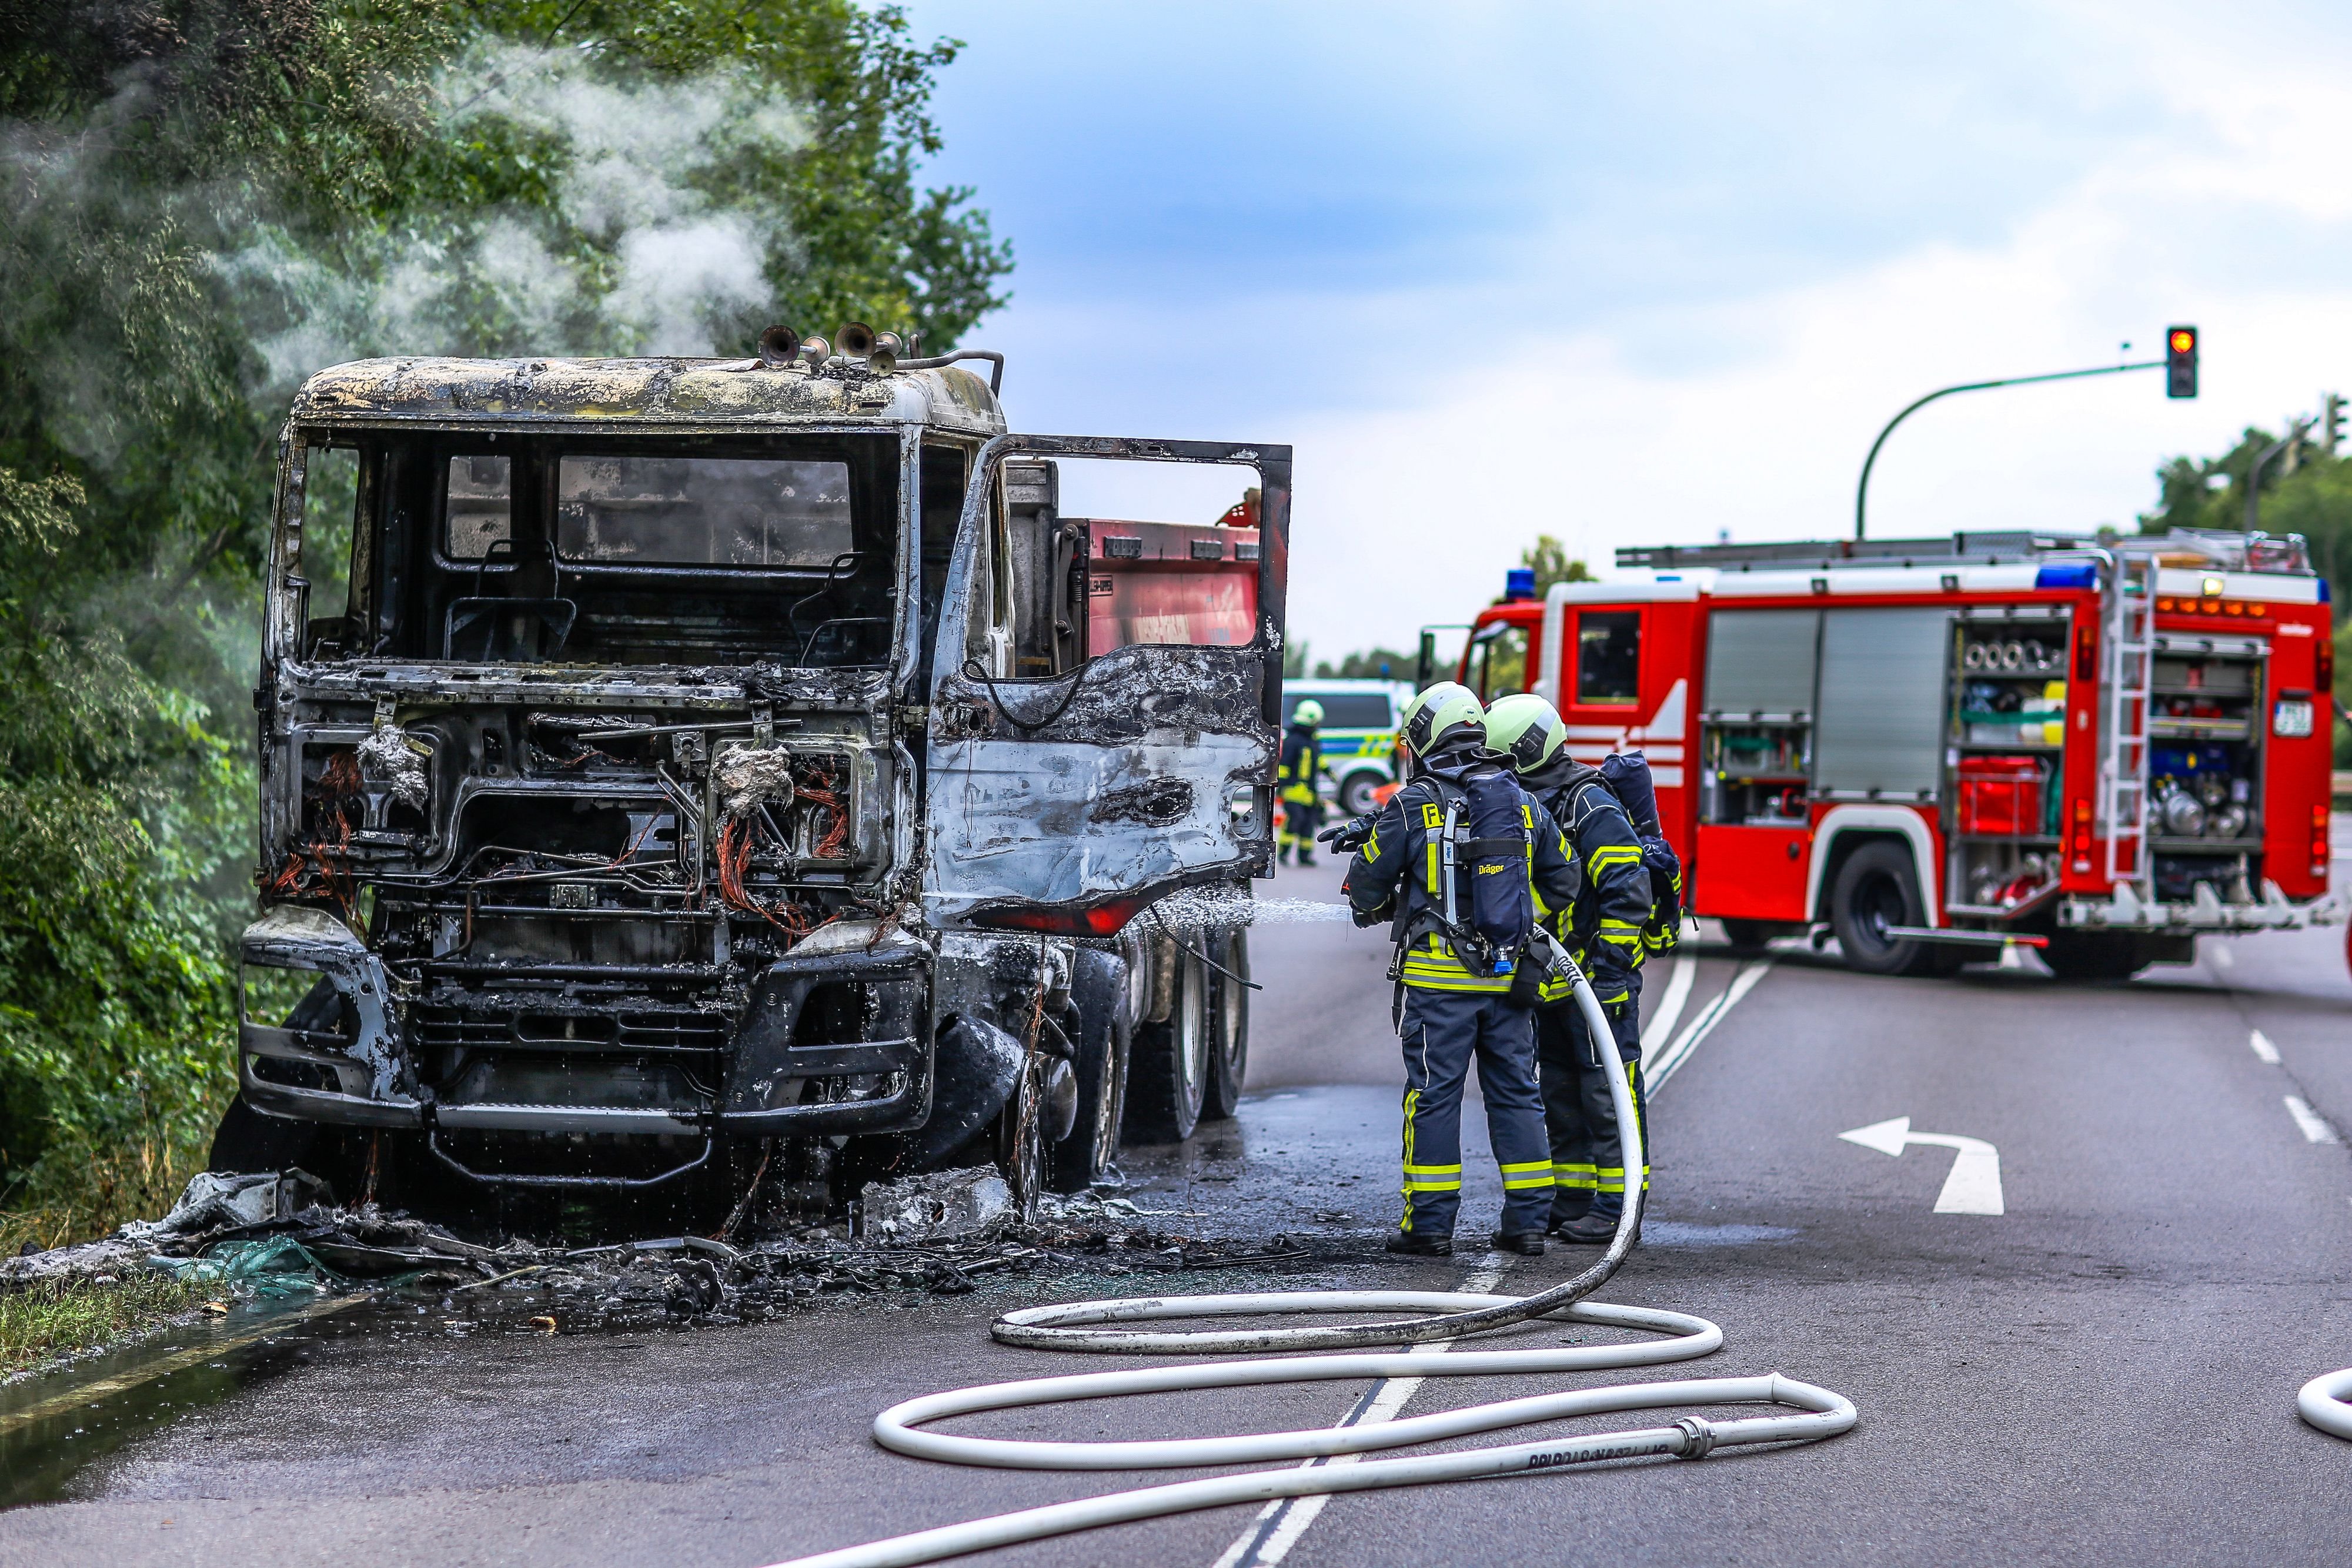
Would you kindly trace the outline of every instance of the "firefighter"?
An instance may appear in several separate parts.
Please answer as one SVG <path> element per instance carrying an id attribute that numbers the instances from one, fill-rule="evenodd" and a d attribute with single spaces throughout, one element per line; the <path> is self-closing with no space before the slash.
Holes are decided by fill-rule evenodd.
<path id="1" fill-rule="evenodd" d="M 1532 694 L 1502 697 L 1488 713 L 1488 743 L 1509 757 L 1523 785 L 1556 820 L 1581 874 L 1573 900 L 1547 910 L 1547 923 L 1585 972 L 1614 1036 L 1608 1052 L 1594 1050 L 1582 1013 L 1561 979 L 1546 979 L 1536 1011 L 1537 1054 L 1555 1179 L 1549 1230 L 1571 1243 L 1605 1245 L 1613 1235 L 1624 1205 L 1626 1176 L 1608 1071 L 1622 1071 L 1639 1118 L 1644 1153 L 1643 1190 L 1647 1191 L 1649 1132 L 1642 1093 L 1638 1005 L 1644 931 L 1652 915 L 1653 891 L 1643 842 L 1604 773 L 1565 754 L 1566 727 L 1549 701 Z"/>
<path id="2" fill-rule="evenodd" d="M 1538 804 L 1516 784 L 1505 761 L 1486 750 L 1481 706 L 1466 688 L 1446 682 L 1423 692 L 1407 707 L 1400 736 L 1416 775 L 1371 818 L 1360 818 L 1329 835 L 1337 849 L 1355 851 L 1343 887 L 1359 926 L 1390 919 L 1406 1080 L 1402 1109 L 1403 1214 L 1391 1252 L 1450 1256 L 1461 1186 L 1460 1118 L 1464 1082 L 1475 1057 L 1504 1191 L 1503 1213 L 1492 1244 L 1528 1256 L 1541 1255 L 1551 1200 L 1551 1166 L 1535 1069 L 1532 1009 L 1510 993 L 1514 977 L 1483 956 L 1483 937 L 1461 920 L 1462 897 L 1489 868 L 1528 877 L 1537 899 L 1562 907 L 1573 897 L 1572 873 L 1559 831 Z M 1515 828 L 1509 838 L 1461 839 L 1459 805 L 1472 800 L 1496 815 L 1497 782 L 1508 788 L 1502 818 Z M 1454 821 L 1454 886 L 1451 895 L 1444 885 L 1448 817 Z"/>
<path id="3" fill-rule="evenodd" d="M 1325 715 L 1321 705 L 1311 698 L 1300 702 L 1293 711 L 1280 755 L 1278 789 L 1283 816 L 1276 857 L 1286 864 L 1295 848 L 1299 866 L 1313 866 L 1316 837 L 1321 826 L 1322 807 L 1318 786 L 1323 765 L 1318 731 Z"/>

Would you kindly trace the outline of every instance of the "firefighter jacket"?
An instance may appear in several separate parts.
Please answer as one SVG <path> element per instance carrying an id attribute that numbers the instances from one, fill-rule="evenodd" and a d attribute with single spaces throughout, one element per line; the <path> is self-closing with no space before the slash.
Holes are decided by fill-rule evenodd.
<path id="1" fill-rule="evenodd" d="M 1281 800 L 1309 806 L 1319 802 L 1316 783 L 1323 767 L 1318 732 L 1308 726 L 1294 724 L 1286 732 L 1279 760 L 1278 787 Z"/>
<path id="2" fill-rule="evenodd" d="M 1410 988 L 1460 992 L 1508 992 L 1511 974 L 1478 974 L 1458 956 L 1442 930 L 1444 908 L 1442 836 L 1445 810 L 1435 789 L 1418 778 L 1393 795 L 1375 819 L 1370 834 L 1352 860 L 1342 887 L 1361 925 L 1387 917 L 1401 955 L 1396 977 Z M 1528 872 L 1538 919 L 1574 900 L 1575 874 L 1562 835 L 1540 804 L 1522 789 L 1521 812 L 1528 831 Z M 1420 772 L 1457 785 L 1474 770 L 1505 767 L 1473 734 L 1440 749 L 1421 761 Z M 1457 917 L 1467 919 L 1467 908 L 1457 906 Z"/>
<path id="3" fill-rule="evenodd" d="M 1554 818 L 1568 846 L 1577 875 L 1567 900 L 1548 899 L 1548 925 L 1587 974 L 1598 1000 L 1605 1007 L 1625 1002 L 1645 954 L 1643 934 L 1652 914 L 1653 888 L 1641 841 L 1621 803 L 1599 770 L 1563 756 L 1521 779 Z M 1561 999 L 1569 994 L 1565 982 L 1548 978 L 1540 996 L 1545 1002 Z"/>

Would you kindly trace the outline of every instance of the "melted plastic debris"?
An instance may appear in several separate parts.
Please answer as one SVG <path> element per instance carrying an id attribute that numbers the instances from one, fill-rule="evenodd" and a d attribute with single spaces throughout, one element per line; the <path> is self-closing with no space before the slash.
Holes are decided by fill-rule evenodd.
<path id="1" fill-rule="evenodd" d="M 868 1239 L 898 1243 L 990 1238 L 1008 1226 L 1015 1217 L 1012 1191 L 1003 1176 L 991 1166 L 911 1176 L 893 1182 L 867 1184 L 860 1193 L 861 1231 Z"/>
<path id="2" fill-rule="evenodd" d="M 726 752 L 715 768 L 719 801 L 724 814 L 732 819 L 745 816 L 763 803 L 790 804 L 795 793 L 792 772 L 793 754 L 788 749 L 740 747 Z"/>
<path id="3" fill-rule="evenodd" d="M 394 726 L 385 725 L 374 730 L 356 747 L 356 757 L 364 780 L 387 788 L 400 803 L 422 810 L 430 793 L 426 762 L 432 748 Z"/>

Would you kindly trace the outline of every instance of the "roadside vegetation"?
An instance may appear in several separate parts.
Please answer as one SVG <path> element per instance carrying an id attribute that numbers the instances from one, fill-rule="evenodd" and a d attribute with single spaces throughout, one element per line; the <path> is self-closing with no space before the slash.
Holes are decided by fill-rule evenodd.
<path id="1" fill-rule="evenodd" d="M 292 387 L 318 367 L 372 353 L 744 353 L 771 321 L 824 333 L 854 318 L 946 348 L 1002 301 L 1012 257 L 966 190 L 922 188 L 919 166 L 940 143 L 925 106 L 958 45 L 916 43 L 898 10 L 828 0 L 99 0 L 71 6 L 0 0 L 0 1242 L 56 1245 L 163 1208 L 201 1163 L 231 1081 L 235 934 L 252 911 L 250 694 L 277 428 Z M 95 1322 L 110 1307 L 59 1298 L 50 1317 Z M 117 1291 L 123 1311 L 148 1298 L 144 1281 Z"/>
<path id="2" fill-rule="evenodd" d="M 159 1272 L 139 1271 L 110 1281 L 46 1282 L 16 1292 L 0 1293 L 0 1380 L 75 1354 L 121 1340 L 182 1314 L 219 1291 L 220 1286 L 180 1280 Z"/>

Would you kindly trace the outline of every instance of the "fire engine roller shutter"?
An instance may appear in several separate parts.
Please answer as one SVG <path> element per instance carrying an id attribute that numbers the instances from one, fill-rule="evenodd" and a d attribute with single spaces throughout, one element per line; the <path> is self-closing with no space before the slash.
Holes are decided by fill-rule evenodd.
<path id="1" fill-rule="evenodd" d="M 1941 609 L 1832 609 L 1824 613 L 1814 758 L 1816 794 L 1844 799 L 1932 800 L 1937 792 L 1944 737 L 1950 612 Z"/>
<path id="2" fill-rule="evenodd" d="M 1706 686 L 1701 711 L 1733 721 L 1750 716 L 1809 715 L 1814 706 L 1815 666 L 1822 612 L 1809 610 L 1718 610 L 1710 614 Z"/>

